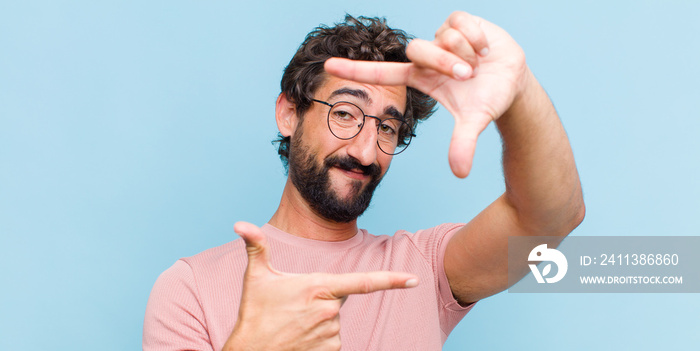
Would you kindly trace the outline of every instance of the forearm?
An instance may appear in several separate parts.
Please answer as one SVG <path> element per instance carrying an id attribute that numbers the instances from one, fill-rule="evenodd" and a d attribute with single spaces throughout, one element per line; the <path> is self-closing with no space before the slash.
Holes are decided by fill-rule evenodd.
<path id="1" fill-rule="evenodd" d="M 583 220 L 584 208 L 580 182 L 569 141 L 557 114 L 547 94 L 528 69 L 526 73 L 525 88 L 504 115 L 499 118 L 496 123 L 503 140 L 503 158 L 506 189 L 504 198 L 515 210 L 518 222 L 526 232 L 532 235 L 566 235 Z"/>

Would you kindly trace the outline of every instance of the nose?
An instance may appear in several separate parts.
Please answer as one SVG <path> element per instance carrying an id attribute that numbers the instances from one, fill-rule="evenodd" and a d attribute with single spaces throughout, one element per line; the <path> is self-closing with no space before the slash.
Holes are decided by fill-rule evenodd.
<path id="1" fill-rule="evenodd" d="M 377 150 L 378 146 L 377 141 L 377 120 L 374 118 L 366 117 L 365 124 L 359 134 L 350 140 L 350 144 L 347 149 L 348 155 L 355 158 L 364 166 L 368 166 L 374 163 L 377 158 Z"/>

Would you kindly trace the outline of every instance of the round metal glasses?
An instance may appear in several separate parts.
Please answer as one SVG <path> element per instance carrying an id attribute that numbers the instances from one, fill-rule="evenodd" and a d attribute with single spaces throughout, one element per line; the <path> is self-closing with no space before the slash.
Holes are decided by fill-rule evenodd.
<path id="1" fill-rule="evenodd" d="M 321 100 L 312 99 L 312 101 L 326 105 L 330 107 L 327 119 L 328 126 L 332 134 L 339 139 L 346 140 L 352 139 L 360 133 L 368 117 L 376 121 L 378 134 L 377 143 L 381 151 L 389 155 L 395 155 L 404 151 L 408 146 L 415 135 L 408 124 L 404 120 L 396 118 L 390 118 L 382 119 L 375 116 L 365 115 L 360 107 L 352 103 L 344 101 L 340 101 L 332 104 Z"/>

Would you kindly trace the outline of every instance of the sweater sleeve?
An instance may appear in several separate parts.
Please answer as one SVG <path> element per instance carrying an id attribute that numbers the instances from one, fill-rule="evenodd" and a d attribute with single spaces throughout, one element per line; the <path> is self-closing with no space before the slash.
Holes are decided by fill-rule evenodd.
<path id="1" fill-rule="evenodd" d="M 454 328 L 459 322 L 473 307 L 474 303 L 467 306 L 461 306 L 453 295 L 445 272 L 444 261 L 447 244 L 452 237 L 464 224 L 459 223 L 455 224 L 447 223 L 436 227 L 416 232 L 412 237 L 413 242 L 432 267 L 435 279 L 433 283 L 435 284 L 438 295 L 438 299 L 441 329 L 443 333 L 443 343 Z"/>
<path id="2" fill-rule="evenodd" d="M 143 333 L 143 351 L 160 350 L 202 350 L 213 351 L 203 311 L 198 296 L 198 290 L 194 274 L 190 266 L 184 260 L 179 260 L 159 276 L 151 292 L 146 309 Z"/>

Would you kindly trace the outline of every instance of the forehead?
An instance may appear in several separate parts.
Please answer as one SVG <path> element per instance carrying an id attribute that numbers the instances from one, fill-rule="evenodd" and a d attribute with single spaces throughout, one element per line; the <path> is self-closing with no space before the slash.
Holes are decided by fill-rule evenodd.
<path id="1" fill-rule="evenodd" d="M 345 100 L 360 101 L 366 106 L 372 108 L 384 109 L 385 107 L 392 106 L 396 108 L 402 114 L 405 112 L 407 91 L 406 86 L 385 86 L 360 83 L 327 75 L 324 81 L 315 94 L 317 98 L 328 99 L 334 95 L 334 100 Z M 366 94 L 367 100 L 355 94 L 343 93 L 345 91 L 360 91 Z"/>

